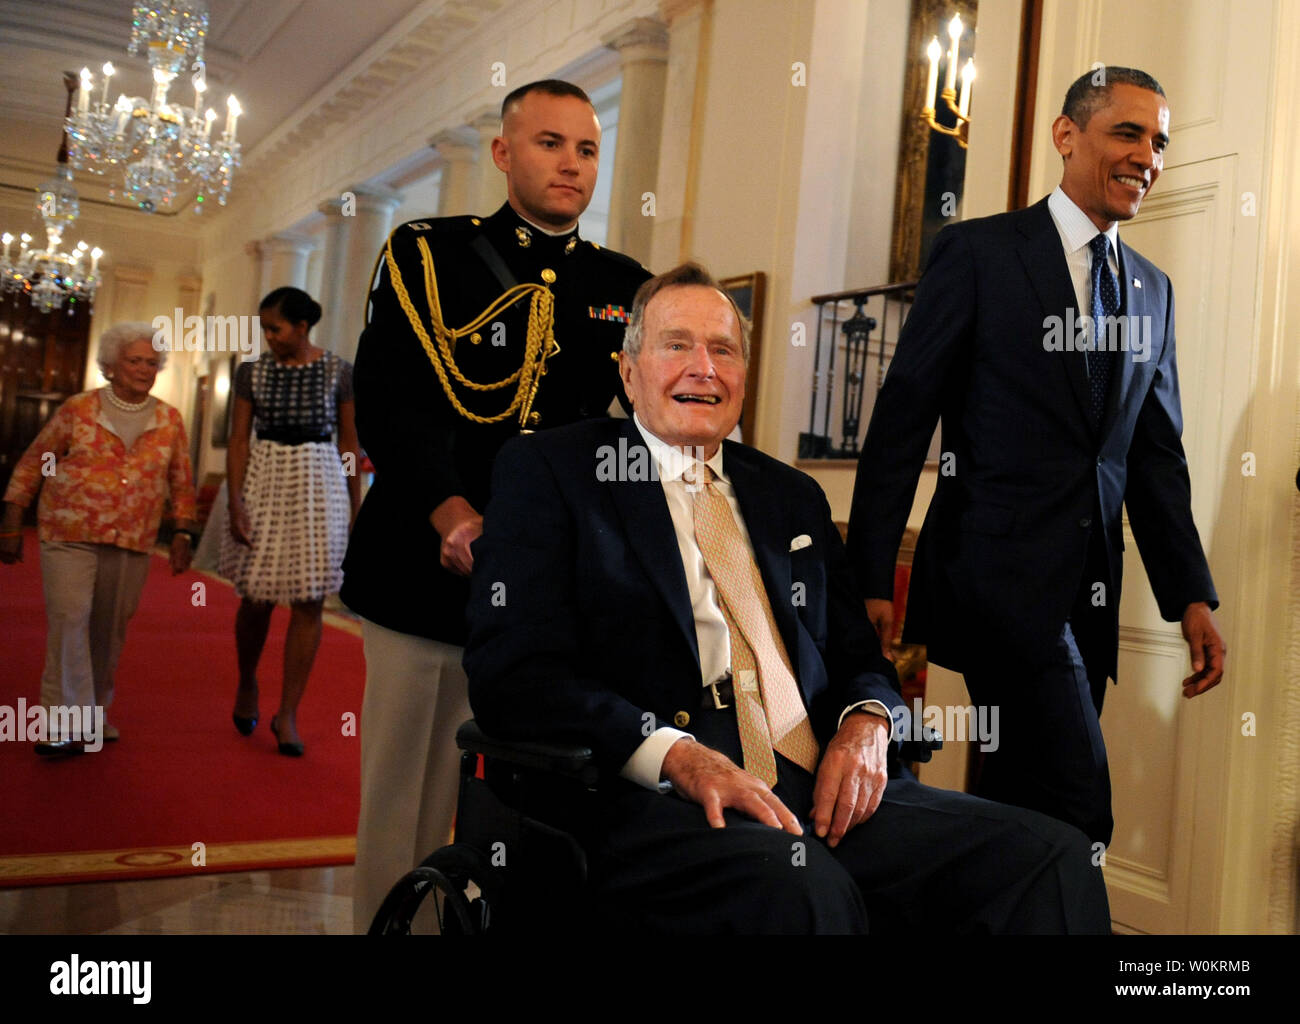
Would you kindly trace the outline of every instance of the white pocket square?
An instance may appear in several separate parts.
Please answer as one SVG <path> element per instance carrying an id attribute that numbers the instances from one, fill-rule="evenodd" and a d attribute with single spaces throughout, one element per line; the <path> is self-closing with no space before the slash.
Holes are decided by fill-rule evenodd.
<path id="1" fill-rule="evenodd" d="M 790 552 L 794 552 L 813 545 L 810 535 L 802 534 L 794 538 L 790 545 Z"/>

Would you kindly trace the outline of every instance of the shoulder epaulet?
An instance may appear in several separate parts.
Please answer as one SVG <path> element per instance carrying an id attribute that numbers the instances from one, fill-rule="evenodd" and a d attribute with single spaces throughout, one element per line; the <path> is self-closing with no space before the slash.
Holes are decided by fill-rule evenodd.
<path id="1" fill-rule="evenodd" d="M 633 258 L 615 250 L 604 247 L 594 242 L 584 240 L 598 255 L 628 268 L 644 272 L 642 265 Z"/>
<path id="2" fill-rule="evenodd" d="M 411 220 L 400 225 L 394 231 L 394 235 L 398 232 L 412 232 L 420 234 L 445 234 L 471 231 L 480 226 L 483 220 L 476 216 L 462 216 L 434 217 Z"/>

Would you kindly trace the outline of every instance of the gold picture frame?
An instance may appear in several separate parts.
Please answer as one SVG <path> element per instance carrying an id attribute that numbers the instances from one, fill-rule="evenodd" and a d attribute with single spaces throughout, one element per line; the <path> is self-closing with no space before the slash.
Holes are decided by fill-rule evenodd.
<path id="1" fill-rule="evenodd" d="M 766 283 L 766 273 L 759 271 L 721 279 L 718 284 L 732 299 L 751 325 L 749 357 L 746 378 L 746 389 L 741 418 L 742 441 L 752 446 L 756 432 L 756 418 L 762 333 Z"/>

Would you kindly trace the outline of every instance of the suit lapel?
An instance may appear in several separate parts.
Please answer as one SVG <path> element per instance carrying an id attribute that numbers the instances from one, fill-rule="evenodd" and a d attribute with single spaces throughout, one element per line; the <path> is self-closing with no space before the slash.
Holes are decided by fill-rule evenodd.
<path id="1" fill-rule="evenodd" d="M 745 523 L 778 629 L 797 674 L 797 619 L 792 598 L 792 582 L 789 546 L 792 539 L 789 515 L 785 495 L 762 487 L 760 473 L 743 446 L 725 442 L 723 469 L 731 483 Z"/>
<path id="2" fill-rule="evenodd" d="M 614 503 L 624 523 L 627 542 L 668 607 L 699 667 L 698 641 L 690 598 L 675 531 L 661 482 L 652 472 L 649 479 L 625 479 L 635 474 L 628 473 L 609 483 Z M 654 464 L 648 448 L 631 420 L 624 420 L 619 437 L 626 445 L 628 468 L 644 464 L 649 473 Z"/>
<path id="3" fill-rule="evenodd" d="M 1060 236 L 1045 199 L 1022 211 L 1019 227 L 1022 238 L 1019 255 L 1045 316 L 1062 316 L 1067 309 L 1075 308 L 1076 317 L 1090 314 L 1091 310 L 1077 310 L 1078 301 L 1063 250 Z M 1090 400 L 1085 352 L 1080 351 L 1062 353 L 1062 364 L 1080 413 L 1086 424 L 1089 419 Z"/>

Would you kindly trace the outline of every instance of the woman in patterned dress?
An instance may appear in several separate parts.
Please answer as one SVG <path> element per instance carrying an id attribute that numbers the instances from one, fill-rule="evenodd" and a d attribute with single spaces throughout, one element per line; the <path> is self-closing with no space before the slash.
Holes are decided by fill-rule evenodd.
<path id="1" fill-rule="evenodd" d="M 41 681 L 41 704 L 47 709 L 99 706 L 106 711 L 114 698 L 116 669 L 130 619 L 137 609 L 167 501 L 177 528 L 171 540 L 170 562 L 173 575 L 188 569 L 196 522 L 189 447 L 180 412 L 149 394 L 168 353 L 154 349 L 152 326 L 142 321 L 112 325 L 100 338 L 97 359 L 108 386 L 69 398 L 45 425 L 15 467 L 6 492 L 0 530 L 0 564 L 22 561 L 22 512 L 37 496 L 41 567 L 48 624 L 46 659 Z M 93 737 L 50 734 L 33 745 L 38 756 L 80 754 Z M 104 719 L 100 740 L 118 740 L 118 729 Z"/>
<path id="2" fill-rule="evenodd" d="M 286 640 L 281 701 L 270 723 L 281 753 L 299 757 L 304 751 L 295 716 L 320 642 L 323 599 L 340 588 L 348 531 L 361 501 L 350 363 L 310 343 L 309 332 L 321 316 L 321 306 L 300 289 L 284 287 L 268 293 L 258 310 L 268 350 L 256 361 L 241 364 L 236 375 L 234 420 L 227 461 L 230 529 L 222 544 L 221 574 L 231 580 L 242 599 L 235 622 L 239 683 L 232 719 L 243 735 L 251 734 L 259 719 L 257 671 L 275 603 L 290 604 L 291 614 Z M 257 435 L 250 452 L 250 432 Z"/>

